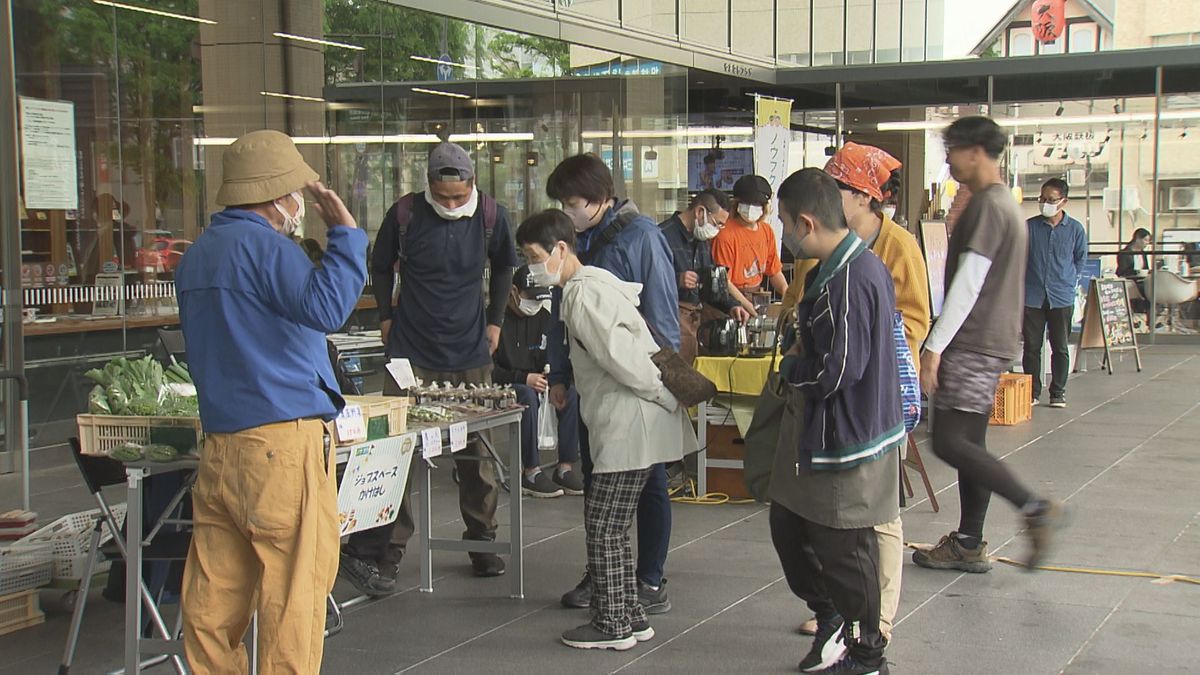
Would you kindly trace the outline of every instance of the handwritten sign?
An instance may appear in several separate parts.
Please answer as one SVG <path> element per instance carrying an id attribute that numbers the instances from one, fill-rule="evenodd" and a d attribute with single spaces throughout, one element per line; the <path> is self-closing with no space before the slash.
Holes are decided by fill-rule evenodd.
<path id="1" fill-rule="evenodd" d="M 391 523 L 396 519 L 404 493 L 418 436 L 414 433 L 365 443 L 351 447 L 349 460 L 339 488 L 338 507 L 341 536 Z"/>
<path id="2" fill-rule="evenodd" d="M 1079 349 L 1103 349 L 1105 353 L 1105 364 L 1109 372 L 1113 373 L 1111 353 L 1121 351 L 1134 351 L 1139 373 L 1142 367 L 1136 336 L 1134 332 L 1125 279 L 1098 279 L 1093 279 L 1084 313 Z M 1079 358 L 1076 363 L 1077 371 L 1083 359 Z"/>
<path id="3" fill-rule="evenodd" d="M 410 362 L 406 359 L 393 359 L 386 366 L 386 370 L 399 387 L 404 390 L 412 388 L 416 386 L 416 378 Z"/>
<path id="4" fill-rule="evenodd" d="M 443 449 L 441 438 L 441 433 L 439 428 L 434 427 L 421 430 L 422 446 L 422 454 L 423 458 L 428 459 L 442 455 Z"/>
<path id="5" fill-rule="evenodd" d="M 467 447 L 467 424 L 464 422 L 459 422 L 451 425 L 449 429 L 450 445 L 451 452 L 457 452 Z"/>
<path id="6" fill-rule="evenodd" d="M 945 280 L 945 273 L 948 250 L 948 237 L 946 223 L 939 221 L 925 221 L 920 224 L 921 242 L 925 256 L 931 303 L 931 313 L 934 318 L 939 317 L 942 310 L 946 291 Z"/>
<path id="7" fill-rule="evenodd" d="M 348 443 L 367 439 L 367 426 L 360 406 L 352 404 L 347 404 L 335 420 L 337 435 L 339 443 Z"/>

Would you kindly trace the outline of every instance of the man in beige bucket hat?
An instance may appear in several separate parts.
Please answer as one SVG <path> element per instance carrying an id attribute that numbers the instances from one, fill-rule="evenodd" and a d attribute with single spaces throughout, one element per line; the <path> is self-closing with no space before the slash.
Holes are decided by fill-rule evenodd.
<path id="1" fill-rule="evenodd" d="M 264 129 L 241 136 L 223 153 L 223 183 L 216 200 L 223 207 L 179 263 L 176 280 L 182 328 L 199 397 L 201 421 L 206 435 L 193 495 L 194 531 L 183 583 L 184 643 L 194 673 L 246 673 L 249 665 L 242 641 L 253 611 L 259 612 L 259 673 L 318 673 L 322 656 L 326 598 L 337 572 L 339 534 L 334 466 L 324 426 L 344 407 L 326 351 L 325 334 L 340 329 L 354 308 L 365 282 L 367 238 L 336 194 L 320 184 L 287 135 Z M 318 266 L 289 238 L 304 218 L 306 188 L 320 217 L 328 225 L 326 250 Z"/>

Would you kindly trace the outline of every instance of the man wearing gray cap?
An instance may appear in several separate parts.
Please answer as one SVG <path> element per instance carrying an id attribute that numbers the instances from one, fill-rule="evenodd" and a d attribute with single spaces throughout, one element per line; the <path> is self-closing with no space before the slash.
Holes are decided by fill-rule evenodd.
<path id="1" fill-rule="evenodd" d="M 247 653 L 242 640 L 255 610 L 259 621 L 259 673 L 318 673 L 322 658 L 326 598 L 335 580 L 339 535 L 334 467 L 325 427 L 344 406 L 326 351 L 325 334 L 339 330 L 352 312 L 364 286 L 367 238 L 336 194 L 321 185 L 287 134 L 263 129 L 238 138 L 223 154 L 222 184 L 215 200 L 224 207 L 182 258 L 176 273 L 180 318 L 198 396 L 205 439 L 192 498 L 194 527 L 182 588 L 183 635 L 186 657 L 195 673 L 248 672 Z M 327 230 L 327 247 L 317 267 L 289 237 L 304 219 L 306 187 Z"/>
<path id="2" fill-rule="evenodd" d="M 449 382 L 454 385 L 491 383 L 492 355 L 497 348 L 517 259 L 507 211 L 477 189 L 473 162 L 465 150 L 456 144 L 442 141 L 429 154 L 427 191 L 402 197 L 385 216 L 374 244 L 371 265 L 372 283 L 379 310 L 380 325 L 389 358 L 408 358 L 417 377 L 426 382 Z M 393 593 L 399 562 L 415 529 L 407 493 L 395 523 L 352 535 L 341 556 L 341 574 L 365 594 L 376 596 Z M 471 459 L 455 462 L 459 478 L 460 508 L 466 528 L 463 539 L 488 541 L 495 540 L 498 487 L 491 464 Z M 505 573 L 504 561 L 492 553 L 470 553 L 474 574 L 490 578 Z M 476 441 L 460 454 L 487 456 L 481 443 Z M 491 265 L 486 307 L 482 285 L 483 273 Z M 399 272 L 399 300 L 393 307 L 394 273 Z M 400 394 L 398 387 L 388 379 L 384 394 Z"/>

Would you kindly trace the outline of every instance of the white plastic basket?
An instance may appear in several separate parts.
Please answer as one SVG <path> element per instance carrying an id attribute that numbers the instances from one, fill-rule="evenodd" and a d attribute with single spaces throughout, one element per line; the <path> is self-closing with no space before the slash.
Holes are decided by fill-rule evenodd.
<path id="1" fill-rule="evenodd" d="M 35 543 L 20 544 L 0 549 L 0 596 L 5 596 L 24 591 L 35 589 L 49 584 L 52 578 L 53 559 L 52 548 L 49 544 L 33 542 Z"/>
<path id="2" fill-rule="evenodd" d="M 51 547 L 53 562 L 53 580 L 78 580 L 82 579 L 96 518 L 101 517 L 99 508 L 64 516 L 19 541 L 16 545 L 35 544 L 43 544 Z M 126 512 L 126 504 L 122 503 L 111 506 L 112 512 L 119 526 L 124 524 Z M 105 524 L 100 540 L 101 546 L 112 539 L 112 534 Z M 94 573 L 106 571 L 109 567 L 109 562 L 98 560 Z"/>

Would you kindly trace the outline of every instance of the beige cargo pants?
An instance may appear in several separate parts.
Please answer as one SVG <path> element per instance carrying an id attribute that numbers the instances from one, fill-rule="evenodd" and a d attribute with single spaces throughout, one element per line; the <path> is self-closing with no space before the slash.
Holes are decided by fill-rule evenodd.
<path id="1" fill-rule="evenodd" d="M 233 434 L 207 434 L 193 496 L 194 530 L 182 588 L 185 652 L 191 668 L 196 675 L 249 673 L 247 652 L 242 642 L 254 610 L 259 616 L 259 672 L 265 675 L 284 673 L 315 674 L 320 670 L 326 609 L 325 600 L 335 581 L 338 561 L 339 536 L 334 461 L 325 442 L 325 427 L 319 420 L 297 420 L 253 428 Z"/>

